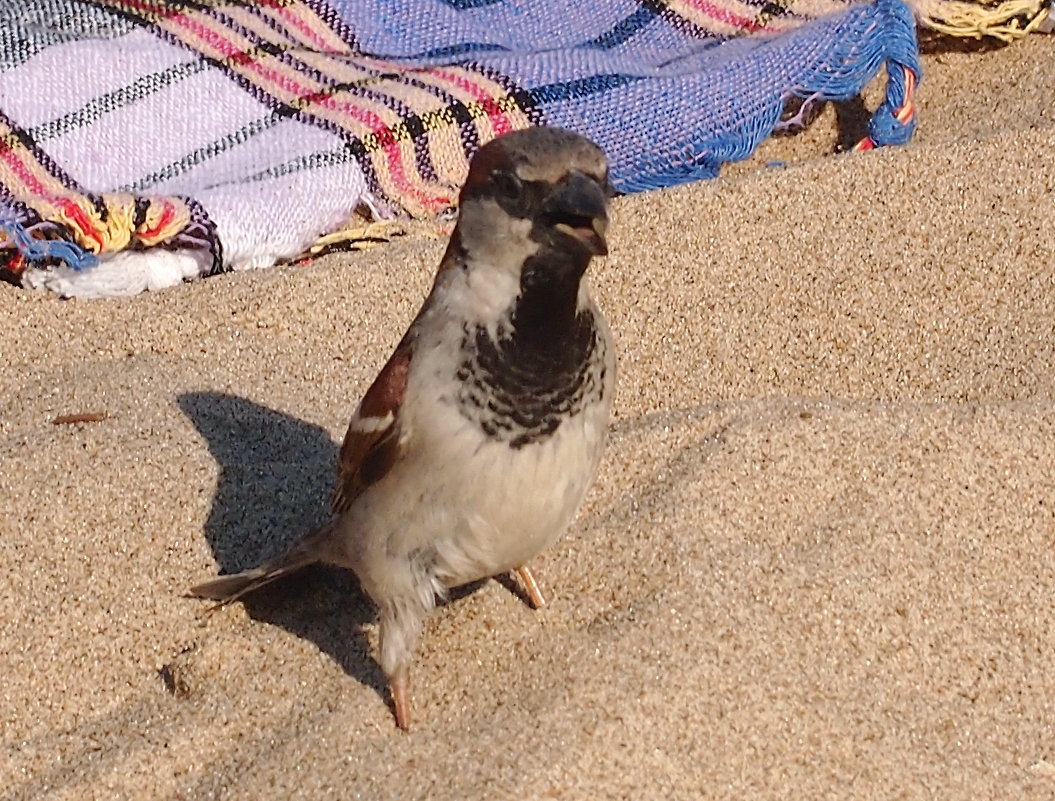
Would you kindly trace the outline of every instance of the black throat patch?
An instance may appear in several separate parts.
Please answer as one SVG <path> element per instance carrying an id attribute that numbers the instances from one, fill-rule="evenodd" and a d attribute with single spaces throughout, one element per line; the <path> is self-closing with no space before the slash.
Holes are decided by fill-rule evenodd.
<path id="1" fill-rule="evenodd" d="M 493 340 L 484 327 L 466 328 L 462 346 L 466 357 L 457 370 L 459 384 L 458 406 L 465 417 L 477 423 L 488 437 L 507 442 L 515 449 L 546 440 L 556 432 L 562 422 L 603 399 L 605 376 L 605 343 L 599 338 L 593 314 L 587 310 L 576 316 L 571 336 L 562 339 L 564 347 L 556 349 L 542 348 L 514 330 L 500 330 L 497 340 Z"/>

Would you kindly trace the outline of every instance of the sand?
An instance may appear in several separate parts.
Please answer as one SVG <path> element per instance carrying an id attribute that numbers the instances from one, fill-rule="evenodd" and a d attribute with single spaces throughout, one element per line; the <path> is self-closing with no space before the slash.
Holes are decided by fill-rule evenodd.
<path id="1" fill-rule="evenodd" d="M 832 111 L 802 136 L 769 141 L 755 158 L 712 182 L 616 201 L 611 256 L 595 264 L 593 284 L 619 340 L 621 376 L 609 450 L 598 481 L 567 537 L 534 564 L 552 604 L 536 613 L 498 582 L 487 582 L 439 609 L 430 621 L 413 679 L 415 728 L 408 736 L 395 729 L 369 649 L 377 636 L 373 609 L 344 571 L 316 568 L 215 614 L 182 592 L 218 570 L 251 566 L 324 517 L 337 441 L 360 395 L 419 305 L 444 242 L 411 236 L 369 252 L 204 281 L 127 300 L 77 302 L 0 286 L 0 404 L 0 797 L 7 799 L 392 799 L 547 798 L 912 799 L 1051 798 L 1055 791 L 1055 211 L 1055 38 L 1036 37 L 1002 50 L 928 54 L 917 138 L 910 146 L 860 155 L 828 156 L 837 135 Z M 54 425 L 56 415 L 104 416 L 104 420 Z"/>

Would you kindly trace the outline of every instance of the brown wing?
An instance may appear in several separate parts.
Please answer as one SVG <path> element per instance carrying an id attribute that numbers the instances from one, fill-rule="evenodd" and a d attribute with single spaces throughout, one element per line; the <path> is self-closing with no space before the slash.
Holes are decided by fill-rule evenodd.
<path id="1" fill-rule="evenodd" d="M 338 470 L 338 486 L 332 502 L 333 512 L 339 514 L 348 510 L 365 488 L 379 480 L 389 471 L 400 455 L 400 423 L 399 414 L 407 384 L 407 375 L 412 353 L 409 342 L 403 341 L 367 391 L 350 423 L 340 451 Z"/>

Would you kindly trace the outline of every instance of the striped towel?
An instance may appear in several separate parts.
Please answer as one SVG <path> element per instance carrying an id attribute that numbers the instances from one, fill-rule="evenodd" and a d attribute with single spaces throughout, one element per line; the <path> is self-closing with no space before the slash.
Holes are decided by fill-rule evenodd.
<path id="1" fill-rule="evenodd" d="M 775 127 L 789 98 L 841 99 L 852 97 L 885 66 L 888 86 L 863 147 L 907 142 L 915 125 L 911 93 L 919 74 L 913 15 L 901 0 L 848 5 L 840 0 L 604 0 L 594 3 L 512 0 L 0 0 L 0 276 L 23 285 L 79 296 L 129 294 L 223 271 L 267 266 L 303 254 L 318 239 L 355 219 L 434 218 L 452 210 L 472 152 L 505 131 L 545 123 L 573 129 L 599 143 L 609 155 L 615 188 L 629 193 L 715 176 L 722 162 L 746 158 Z"/>

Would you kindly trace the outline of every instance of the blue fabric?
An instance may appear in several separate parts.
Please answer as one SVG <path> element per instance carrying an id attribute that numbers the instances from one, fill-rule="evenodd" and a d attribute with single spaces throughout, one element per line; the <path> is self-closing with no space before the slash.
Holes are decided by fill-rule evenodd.
<path id="1" fill-rule="evenodd" d="M 692 25 L 660 4 L 623 0 L 579 5 L 541 0 L 438 2 L 434 0 L 343 0 L 335 4 L 364 52 L 409 61 L 417 65 L 470 64 L 509 77 L 541 115 L 538 121 L 575 130 L 598 142 L 610 156 L 614 186 L 622 192 L 642 191 L 716 176 L 722 163 L 747 158 L 775 128 L 786 100 L 793 96 L 833 100 L 854 98 L 886 63 L 889 77 L 888 95 L 869 128 L 875 145 L 903 144 L 911 138 L 916 122 L 899 123 L 891 113 L 904 99 L 903 66 L 920 75 L 915 25 L 911 10 L 900 0 L 878 0 L 804 23 L 796 29 L 776 35 L 743 31 L 735 38 Z"/>

